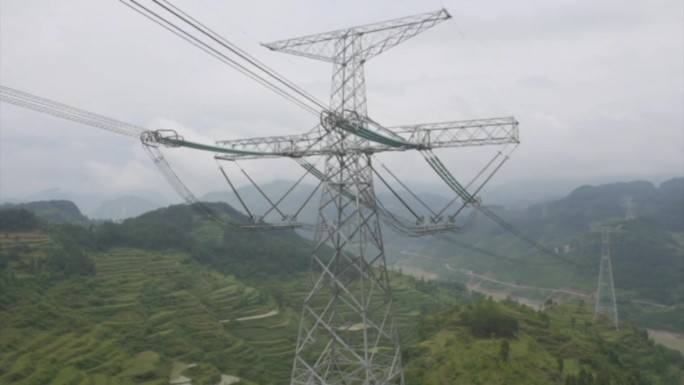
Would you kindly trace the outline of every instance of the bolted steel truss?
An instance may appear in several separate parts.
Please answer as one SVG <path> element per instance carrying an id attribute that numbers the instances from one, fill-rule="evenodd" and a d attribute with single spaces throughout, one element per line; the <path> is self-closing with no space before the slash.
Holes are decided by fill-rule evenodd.
<path id="1" fill-rule="evenodd" d="M 393 300 L 388 277 L 378 209 L 366 203 L 375 201 L 371 164 L 372 147 L 367 139 L 338 128 L 334 120 L 324 117 L 317 131 L 326 130 L 321 140 L 314 140 L 314 146 L 319 145 L 327 151 L 324 172 L 327 183 L 321 195 L 312 261 L 312 287 L 304 302 L 291 380 L 291 384 L 404 384 L 399 340 L 393 317 Z M 352 120 L 367 116 L 365 85 L 363 66 L 366 60 L 446 19 L 449 15 L 442 11 L 371 25 L 266 44 L 270 49 L 333 62 L 333 76 L 329 116 Z M 313 153 L 310 145 L 305 152 Z"/>
<path id="2" fill-rule="evenodd" d="M 330 108 L 321 115 L 321 123 L 308 132 L 300 135 L 219 141 L 217 145 L 234 150 L 237 154 L 218 154 L 215 158 L 225 160 L 252 159 L 272 157 L 290 157 L 302 162 L 301 158 L 315 155 L 325 157 L 325 170 L 319 178 L 325 181 L 319 206 L 311 270 L 312 286 L 304 301 L 297 345 L 294 359 L 291 384 L 404 384 L 400 345 L 393 317 L 393 299 L 389 283 L 380 223 L 381 208 L 376 203 L 373 180 L 372 155 L 384 151 L 429 150 L 438 148 L 518 143 L 518 123 L 512 117 L 412 125 L 384 128 L 367 117 L 364 69 L 366 60 L 449 18 L 445 9 L 435 12 L 359 27 L 265 44 L 269 49 L 332 62 L 333 70 Z M 364 129 L 379 133 L 381 140 L 373 140 L 375 134 L 358 135 Z M 239 152 L 261 153 L 253 156 Z"/>
<path id="3" fill-rule="evenodd" d="M 404 384 L 400 344 L 393 317 L 393 301 L 388 276 L 378 210 L 375 206 L 363 203 L 375 201 L 370 153 L 351 149 L 370 149 L 368 140 L 337 127 L 335 120 L 323 117 L 322 128 L 328 133 L 321 142 L 326 150 L 333 150 L 325 159 L 325 177 L 327 183 L 321 196 L 312 262 L 312 287 L 304 302 L 291 380 L 292 384 Z M 366 60 L 448 18 L 448 13 L 441 11 L 383 23 L 266 44 L 271 49 L 333 62 L 330 116 L 351 120 L 367 116 L 365 82 L 363 67 Z"/>
<path id="4" fill-rule="evenodd" d="M 492 145 L 517 143 L 518 137 L 518 122 L 512 117 L 495 118 L 409 125 L 387 128 L 418 148 L 447 148 L 484 145 Z M 216 156 L 219 159 L 227 160 L 248 159 L 262 159 L 268 157 L 299 157 L 319 155 L 326 156 L 336 151 L 325 138 L 329 134 L 322 125 L 318 125 L 305 134 L 217 141 L 217 144 L 235 151 L 252 152 L 258 154 L 250 156 L 229 154 Z M 347 143 L 344 151 L 372 153 L 391 151 L 406 151 L 406 147 L 395 147 L 380 143 L 365 141 L 357 143 Z"/>
<path id="5" fill-rule="evenodd" d="M 327 150 L 324 173 L 327 183 L 321 196 L 312 262 L 312 287 L 304 302 L 291 380 L 291 384 L 404 384 L 400 344 L 393 317 L 393 301 L 387 271 L 379 214 L 376 206 L 363 203 L 375 201 L 371 163 L 371 151 L 354 151 L 350 149 L 370 149 L 368 140 L 337 127 L 334 120 L 323 117 L 321 126 L 327 133 L 319 143 Z M 446 11 L 440 11 L 382 23 L 266 44 L 271 49 L 332 62 L 333 68 L 330 115 L 351 121 L 367 116 L 365 82 L 363 67 L 366 60 L 448 18 Z"/>

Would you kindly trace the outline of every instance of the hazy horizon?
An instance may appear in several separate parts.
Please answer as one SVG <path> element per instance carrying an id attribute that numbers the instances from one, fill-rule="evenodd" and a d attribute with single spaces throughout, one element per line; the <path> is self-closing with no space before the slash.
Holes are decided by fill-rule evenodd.
<path id="1" fill-rule="evenodd" d="M 538 203 L 562 198 L 583 185 L 600 185 L 614 183 L 626 183 L 638 181 L 647 181 L 658 187 L 661 183 L 676 178 L 684 178 L 684 175 L 652 175 L 650 176 L 604 176 L 591 179 L 543 179 L 516 181 L 485 187 L 480 195 L 484 203 L 490 205 L 502 205 L 512 207 L 525 207 Z M 165 195 L 162 191 L 148 190 L 134 190 L 118 193 L 102 193 L 80 194 L 76 191 L 71 191 L 58 188 L 53 188 L 34 192 L 23 196 L 8 197 L 0 196 L 0 204 L 13 203 L 27 203 L 33 201 L 59 199 L 73 200 L 82 212 L 90 217 L 104 203 L 128 197 L 141 198 L 160 207 L 182 203 L 182 199 L 176 194 Z M 432 194 L 450 198 L 454 193 L 444 186 L 438 185 L 417 185 L 408 183 L 409 187 L 418 194 Z M 219 193 L 233 194 L 229 189 L 199 192 L 195 195 L 201 200 L 208 195 Z M 380 187 L 376 190 L 380 193 L 389 194 L 388 189 Z M 291 180 L 279 179 L 271 182 L 295 183 Z"/>

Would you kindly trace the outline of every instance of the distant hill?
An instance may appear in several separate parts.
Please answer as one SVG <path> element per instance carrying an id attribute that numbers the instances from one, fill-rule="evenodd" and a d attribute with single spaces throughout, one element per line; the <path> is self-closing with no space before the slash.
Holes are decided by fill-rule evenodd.
<path id="1" fill-rule="evenodd" d="M 18 197 L 14 197 L 9 199 L 3 199 L 3 203 L 25 203 L 38 201 L 67 200 L 75 203 L 79 208 L 83 214 L 90 217 L 94 210 L 105 198 L 99 194 L 81 194 L 58 188 L 51 188 L 49 189 L 26 195 Z"/>
<path id="2" fill-rule="evenodd" d="M 85 216 L 94 219 L 111 219 L 118 220 L 127 217 L 135 216 L 159 207 L 168 206 L 171 202 L 163 195 L 154 191 L 140 190 L 135 190 L 118 197 L 102 193 L 91 193 L 87 194 L 77 193 L 57 188 L 53 188 L 19 197 L 2 197 L 2 203 L 11 203 L 15 204 L 39 201 L 66 200 L 74 202 Z M 114 216 L 109 217 L 110 214 Z"/>
<path id="3" fill-rule="evenodd" d="M 174 205 L 146 213 L 137 217 L 127 219 L 120 223 L 105 222 L 94 230 L 94 236 L 100 248 L 123 247 L 132 247 L 150 250 L 177 250 L 187 252 L 198 262 L 209 265 L 225 273 L 229 273 L 242 278 L 293 273 L 307 268 L 312 247 L 310 242 L 301 237 L 292 230 L 250 231 L 241 231 L 226 227 L 203 216 L 197 205 Z M 218 202 L 204 204 L 217 215 L 223 216 L 225 220 L 238 224 L 247 222 L 248 218 L 227 204 Z"/>
<path id="4" fill-rule="evenodd" d="M 661 184 L 657 194 L 658 200 L 652 203 L 652 207 L 647 211 L 645 215 L 652 219 L 661 223 L 667 228 L 673 231 L 684 232 L 684 178 L 677 178 L 665 182 Z"/>
<path id="5" fill-rule="evenodd" d="M 52 200 L 50 201 L 39 201 L 27 203 L 11 204 L 5 204 L 0 207 L 5 208 L 23 208 L 32 211 L 39 217 L 53 223 L 62 224 L 66 223 L 87 226 L 91 224 L 90 220 L 85 216 L 81 212 L 77 206 L 73 202 L 65 200 Z"/>
<path id="6" fill-rule="evenodd" d="M 120 220 L 138 216 L 145 213 L 162 207 L 163 205 L 150 201 L 150 200 L 133 195 L 127 195 L 104 201 L 97 207 L 92 215 L 93 218 L 98 219 L 103 219 Z"/>
<path id="7" fill-rule="evenodd" d="M 527 216 L 526 221 L 531 222 L 537 217 L 537 226 L 552 226 L 554 232 L 566 235 L 573 235 L 586 231 L 591 223 L 613 219 L 626 219 L 627 211 L 631 210 L 634 217 L 646 218 L 653 222 L 661 225 L 666 230 L 680 232 L 684 231 L 684 178 L 676 178 L 663 182 L 658 188 L 649 182 L 643 181 L 624 183 L 617 183 L 595 186 L 582 186 L 571 192 L 567 197 L 551 202 L 531 206 L 526 212 Z"/>
<path id="8" fill-rule="evenodd" d="M 664 181 L 679 177 L 682 174 L 663 174 L 653 173 L 643 174 L 639 173 L 633 174 L 567 177 L 559 172 L 555 177 L 531 178 L 520 179 L 514 178 L 499 184 L 499 177 L 506 178 L 505 172 L 501 175 L 495 175 L 491 182 L 482 191 L 484 202 L 501 205 L 511 208 L 525 208 L 540 202 L 557 200 L 567 195 L 571 191 L 579 186 L 589 185 L 597 186 L 628 181 L 650 181 L 657 185 Z"/>
<path id="9" fill-rule="evenodd" d="M 525 209 L 509 209 L 499 206 L 489 206 L 490 209 L 523 233 L 544 244 L 551 246 L 565 242 L 590 231 L 592 225 L 610 221 L 621 221 L 627 218 L 628 210 L 631 210 L 633 218 L 645 220 L 663 231 L 678 233 L 684 232 L 684 178 L 676 178 L 663 182 L 658 188 L 650 182 L 642 181 L 578 187 L 562 198 L 547 202 L 535 204 Z M 510 253 L 523 254 L 529 251 L 529 246 L 515 242 L 515 238 L 500 226 L 483 215 L 479 215 L 473 226 L 457 237 L 461 240 L 484 245 L 492 240 L 490 248 L 502 246 Z M 423 242 L 419 239 L 415 244 L 419 247 L 431 241 Z M 511 243 L 517 244 L 511 249 Z"/>

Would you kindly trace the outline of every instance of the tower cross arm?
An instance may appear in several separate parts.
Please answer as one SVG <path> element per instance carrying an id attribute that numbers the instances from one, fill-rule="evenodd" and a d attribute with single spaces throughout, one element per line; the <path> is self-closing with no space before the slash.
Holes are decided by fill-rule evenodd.
<path id="1" fill-rule="evenodd" d="M 346 147 L 346 151 L 353 152 L 375 153 L 390 151 L 404 151 L 412 149 L 420 149 L 496 145 L 512 143 L 519 143 L 518 128 L 518 122 L 512 117 L 497 118 L 457 121 L 400 126 L 386 129 L 391 131 L 406 142 L 410 146 L 396 147 L 366 140 L 351 143 Z M 282 136 L 219 141 L 217 145 L 244 152 L 259 153 L 263 155 L 235 154 L 227 154 L 216 155 L 217 159 L 231 160 L 246 159 L 258 159 L 278 157 L 300 157 L 335 154 L 338 149 L 332 148 L 324 138 L 329 132 L 317 125 L 313 130 L 300 135 Z"/>
<path id="2" fill-rule="evenodd" d="M 436 11 L 387 21 L 312 35 L 262 44 L 269 49 L 320 60 L 332 62 L 350 60 L 349 56 L 342 59 L 337 57 L 336 53 L 339 52 L 337 45 L 345 39 L 361 39 L 361 50 L 355 53 L 355 59 L 364 61 L 383 52 L 445 20 L 452 16 L 444 9 Z"/>
<path id="3" fill-rule="evenodd" d="M 252 138 L 242 139 L 217 141 L 215 145 L 237 151 L 258 153 L 259 155 L 240 154 L 216 155 L 217 159 L 233 160 L 242 159 L 255 159 L 285 157 L 300 157 L 311 152 L 311 155 L 320 154 L 324 147 L 323 142 L 326 132 L 319 124 L 311 130 L 303 134 Z"/>
<path id="4" fill-rule="evenodd" d="M 395 134 L 406 139 L 406 141 L 424 148 L 440 148 L 519 143 L 518 122 L 512 117 L 500 117 L 496 118 L 456 121 L 409 125 L 390 128 Z"/>

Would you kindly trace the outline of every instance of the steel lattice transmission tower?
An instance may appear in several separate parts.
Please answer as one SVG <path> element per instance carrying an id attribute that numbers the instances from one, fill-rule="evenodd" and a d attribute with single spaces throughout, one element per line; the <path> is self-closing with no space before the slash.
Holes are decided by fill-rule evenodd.
<path id="1" fill-rule="evenodd" d="M 610 233 L 622 232 L 618 228 L 605 226 L 601 226 L 598 230 L 600 231 L 602 240 L 601 247 L 601 256 L 598 283 L 595 296 L 596 298 L 594 319 L 597 320 L 603 318 L 607 319 L 618 330 L 619 323 L 614 284 L 610 254 Z"/>
<path id="2" fill-rule="evenodd" d="M 327 138 L 327 148 L 337 150 L 338 154 L 326 157 L 325 177 L 328 182 L 321 196 L 312 262 L 314 283 L 304 302 L 291 384 L 404 384 L 399 338 L 394 323 L 392 308 L 393 300 L 389 284 L 378 210 L 363 204 L 359 200 L 373 201 L 374 195 L 370 154 L 346 151 L 350 147 L 357 147 L 364 139 L 339 129 Z M 352 120 L 367 116 L 364 64 L 367 60 L 450 17 L 444 9 L 436 12 L 380 23 L 266 44 L 270 49 L 325 61 L 332 62 L 333 68 L 330 110 L 336 116 Z M 356 201 L 348 199 L 345 194 L 358 197 Z M 332 255 L 327 247 L 333 247 Z"/>

